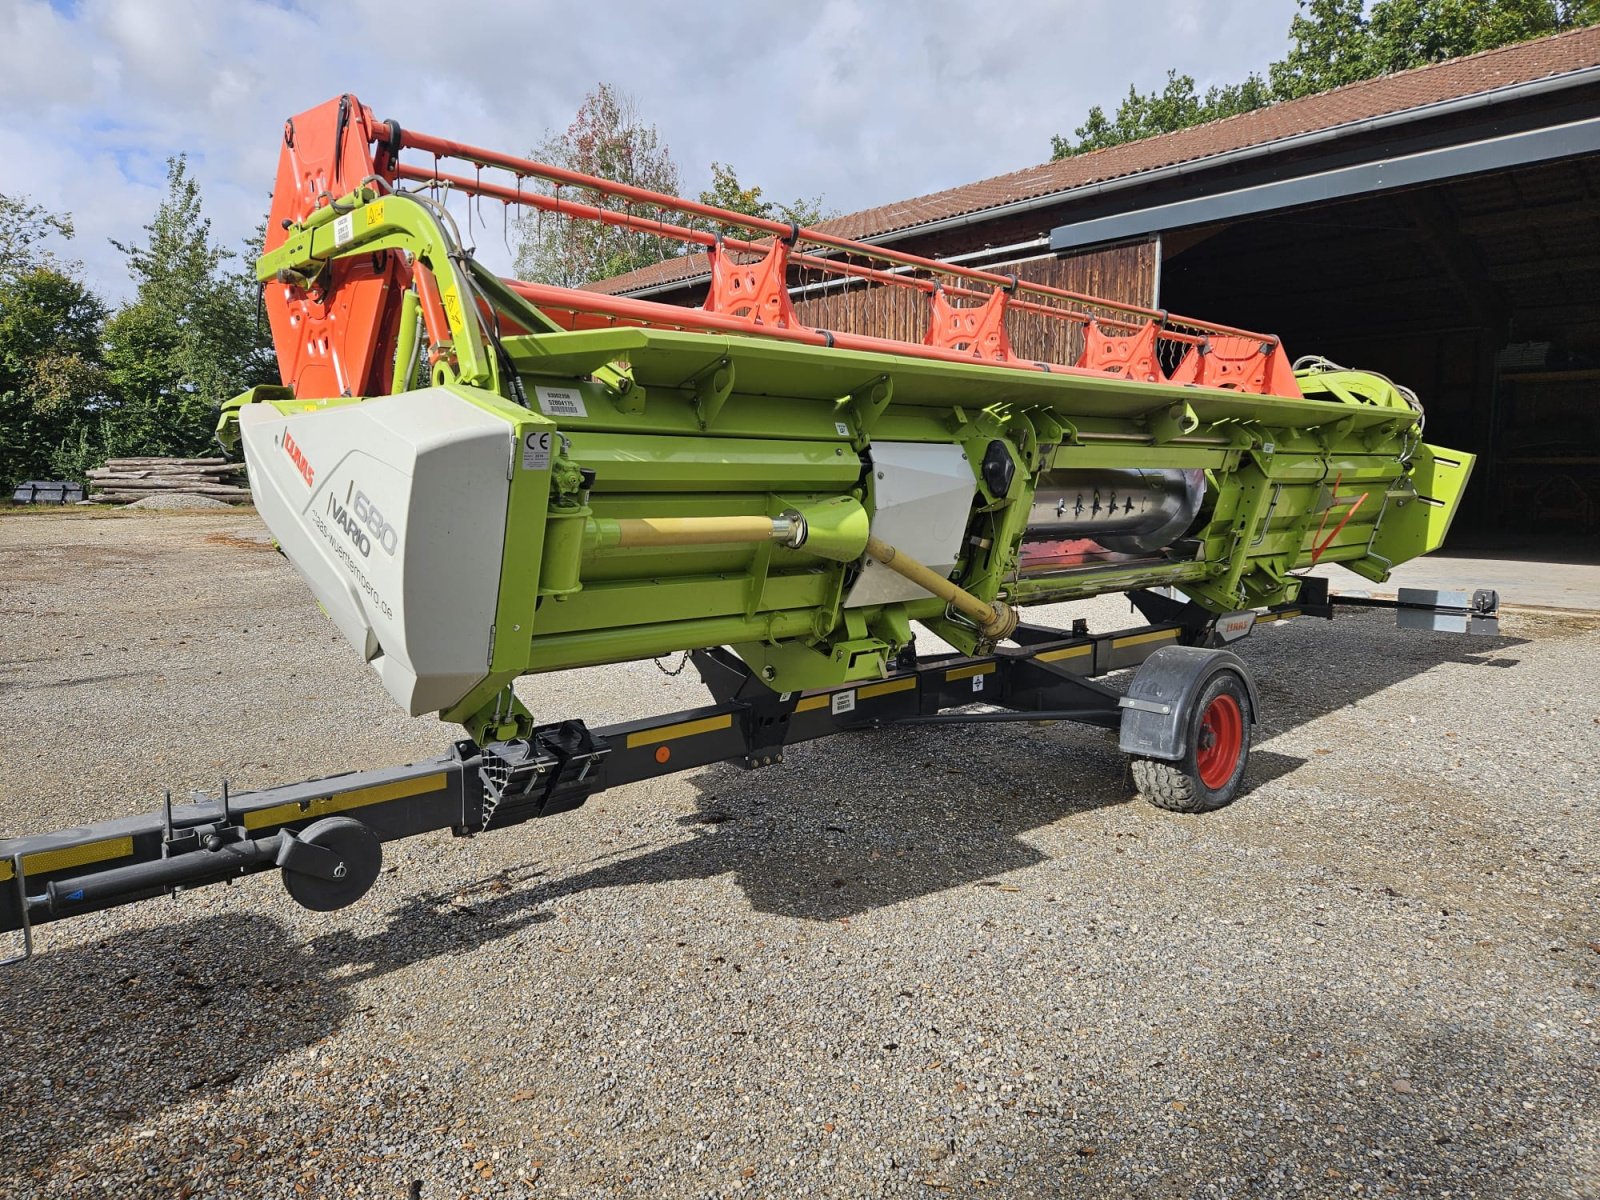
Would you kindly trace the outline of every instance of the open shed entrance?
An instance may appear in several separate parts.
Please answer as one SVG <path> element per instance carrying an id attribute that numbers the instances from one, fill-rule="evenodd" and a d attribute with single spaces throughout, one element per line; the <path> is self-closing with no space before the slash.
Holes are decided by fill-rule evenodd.
<path id="1" fill-rule="evenodd" d="M 1161 304 L 1174 311 L 1202 313 L 1209 319 L 1277 332 L 1293 357 L 1317 353 L 1349 367 L 1372 368 L 1416 390 L 1427 408 L 1427 440 L 1478 453 L 1478 468 L 1450 540 L 1450 549 L 1519 554 L 1534 560 L 1600 562 L 1600 157 L 1567 159 L 1162 234 Z"/>

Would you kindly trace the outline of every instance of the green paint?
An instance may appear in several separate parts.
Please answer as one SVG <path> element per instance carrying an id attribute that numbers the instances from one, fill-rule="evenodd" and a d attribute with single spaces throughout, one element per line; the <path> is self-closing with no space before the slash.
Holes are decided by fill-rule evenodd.
<path id="1" fill-rule="evenodd" d="M 556 449 L 547 468 L 513 468 L 492 657 L 480 685 L 444 715 L 480 738 L 524 730 L 531 718 L 508 690 L 517 676 L 729 644 L 779 691 L 879 678 L 919 621 L 964 650 L 981 649 L 979 636 L 935 599 L 844 609 L 875 503 L 870 454 L 875 441 L 960 445 L 972 469 L 976 501 L 953 578 L 977 596 L 1025 605 L 1170 584 L 1217 612 L 1292 600 L 1311 561 L 1339 562 L 1371 580 L 1441 543 L 1466 482 L 1472 458 L 1419 443 L 1419 417 L 1401 391 L 1379 376 L 1345 370 L 1301 377 L 1303 400 L 1133 382 L 1110 376 L 1007 369 L 819 347 L 767 339 L 621 327 L 564 331 L 455 248 L 426 205 L 362 191 L 316 213 L 258 265 L 258 278 L 312 279 L 333 257 L 398 247 L 433 268 L 452 320 L 450 349 L 434 376 L 476 406 L 505 420 L 510 438 L 552 433 Z M 1202 468 L 1209 486 L 1203 514 L 1181 544 L 1147 561 L 1052 577 L 1018 575 L 1033 483 L 1042 471 L 1081 468 Z M 592 533 L 619 519 L 782 514 L 803 514 L 811 543 L 623 549 Z M 280 389 L 258 389 L 229 404 L 222 421 L 226 437 L 242 404 L 266 402 L 292 413 L 362 401 L 292 399 Z M 1005 495 L 991 491 L 978 467 L 994 441 L 1011 457 L 1015 479 Z M 480 300 L 531 333 L 493 339 L 473 316 Z M 544 415 L 541 388 L 575 392 L 583 412 Z M 416 340 L 415 299 L 401 306 L 400 358 L 408 362 Z"/>

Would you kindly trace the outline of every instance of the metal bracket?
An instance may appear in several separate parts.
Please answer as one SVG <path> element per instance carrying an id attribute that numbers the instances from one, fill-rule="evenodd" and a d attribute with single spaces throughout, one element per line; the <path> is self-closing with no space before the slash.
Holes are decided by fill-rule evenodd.
<path id="1" fill-rule="evenodd" d="M 1397 597 L 1396 618 L 1400 628 L 1494 636 L 1499 634 L 1497 593 L 1491 589 L 1477 589 L 1470 596 L 1464 591 L 1438 591 L 1427 589 L 1399 588 Z"/>
<path id="2" fill-rule="evenodd" d="M 0 968 L 23 962 L 31 958 L 33 951 L 31 920 L 26 889 L 26 880 L 22 853 L 12 855 L 13 879 L 19 911 L 20 929 L 22 937 L 22 953 L 0 959 Z"/>
<path id="3" fill-rule="evenodd" d="M 1332 603 L 1339 606 L 1395 609 L 1398 628 L 1498 637 L 1498 595 L 1493 589 L 1477 589 L 1470 594 L 1465 591 L 1445 591 L 1401 587 L 1393 601 L 1357 594 L 1339 594 L 1332 597 Z"/>
<path id="4" fill-rule="evenodd" d="M 891 401 L 893 394 L 893 381 L 889 376 L 884 375 L 848 394 L 845 399 L 845 404 L 855 421 L 858 442 L 864 446 L 874 426 Z"/>
<path id="5" fill-rule="evenodd" d="M 725 357 L 695 376 L 691 382 L 695 395 L 695 404 L 700 428 L 707 429 L 717 416 L 734 389 L 735 369 L 730 359 Z"/>
<path id="6" fill-rule="evenodd" d="M 739 706 L 738 720 L 744 732 L 746 749 L 742 764 L 748 770 L 782 763 L 788 734 L 788 725 L 797 703 L 797 695 L 775 693 L 740 661 L 723 648 L 691 652 L 691 661 L 716 702 Z"/>
<path id="7" fill-rule="evenodd" d="M 342 857 L 330 849 L 300 839 L 293 830 L 285 829 L 281 831 L 281 839 L 275 861 L 278 867 L 320 879 L 331 880 L 344 878 L 346 867 Z"/>
<path id="8" fill-rule="evenodd" d="M 1124 709 L 1131 709 L 1163 716 L 1169 715 L 1172 711 L 1172 705 L 1151 701 L 1125 695 L 1118 700 L 1118 707 Z"/>

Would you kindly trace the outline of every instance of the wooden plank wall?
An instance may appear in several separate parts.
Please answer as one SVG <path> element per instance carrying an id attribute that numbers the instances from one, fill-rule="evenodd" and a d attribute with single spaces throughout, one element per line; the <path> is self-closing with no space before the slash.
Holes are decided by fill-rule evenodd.
<path id="1" fill-rule="evenodd" d="M 1045 256 L 998 268 L 1001 273 L 1014 273 L 1021 279 L 1130 304 L 1154 307 L 1158 254 L 1154 240 L 1062 257 Z M 920 343 L 927 333 L 929 300 L 922 294 L 903 288 L 875 285 L 842 289 L 794 302 L 801 323 L 815 328 L 893 338 Z M 1083 341 L 1076 325 L 1026 313 L 1013 312 L 1008 315 L 1008 329 L 1015 354 L 1025 359 L 1070 364 L 1080 355 Z"/>

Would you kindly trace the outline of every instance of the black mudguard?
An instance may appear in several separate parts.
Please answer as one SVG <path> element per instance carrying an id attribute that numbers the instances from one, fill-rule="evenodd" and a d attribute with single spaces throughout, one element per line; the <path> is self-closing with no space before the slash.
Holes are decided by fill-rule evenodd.
<path id="1" fill-rule="evenodd" d="M 1256 723 L 1259 705 L 1254 679 L 1242 660 L 1229 650 L 1174 646 L 1157 650 L 1138 668 L 1120 705 L 1122 712 L 1119 740 L 1121 749 L 1132 755 L 1176 761 L 1185 756 L 1194 707 L 1208 682 L 1219 672 L 1229 671 L 1241 677 L 1250 700 L 1249 722 Z"/>

